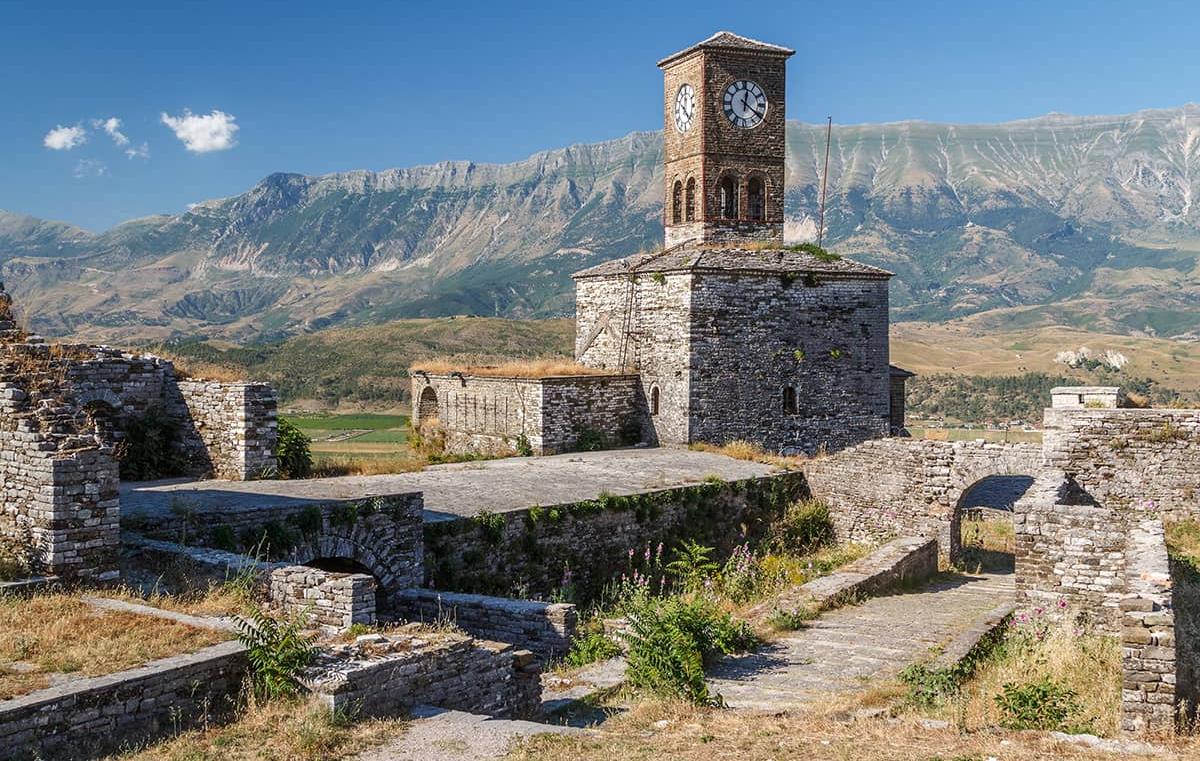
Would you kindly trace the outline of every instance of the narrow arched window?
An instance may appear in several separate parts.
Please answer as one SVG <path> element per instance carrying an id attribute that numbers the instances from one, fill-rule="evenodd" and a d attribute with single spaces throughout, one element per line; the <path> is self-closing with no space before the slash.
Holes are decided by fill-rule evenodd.
<path id="1" fill-rule="evenodd" d="M 695 221 L 695 182 L 694 178 L 687 179 L 686 191 L 685 214 L 685 221 L 690 222 Z"/>
<path id="2" fill-rule="evenodd" d="M 797 394 L 795 388 L 789 386 L 784 388 L 783 393 L 783 410 L 785 414 L 793 415 L 798 414 Z"/>
<path id="3" fill-rule="evenodd" d="M 738 215 L 737 212 L 737 201 L 736 184 L 733 176 L 726 176 L 720 181 L 718 197 L 721 218 L 727 219 L 736 219 Z"/>
<path id="4" fill-rule="evenodd" d="M 655 416 L 659 415 L 660 403 L 660 388 L 656 385 L 651 387 L 650 396 L 650 415 Z"/>
<path id="5" fill-rule="evenodd" d="M 672 195 L 672 224 L 679 224 L 682 220 L 682 206 L 683 186 L 681 182 L 677 180 L 674 184 Z"/>
<path id="6" fill-rule="evenodd" d="M 755 221 L 763 221 L 765 218 L 765 200 L 764 183 L 762 179 L 757 177 L 753 177 L 748 181 L 747 188 L 747 210 L 749 219 Z"/>

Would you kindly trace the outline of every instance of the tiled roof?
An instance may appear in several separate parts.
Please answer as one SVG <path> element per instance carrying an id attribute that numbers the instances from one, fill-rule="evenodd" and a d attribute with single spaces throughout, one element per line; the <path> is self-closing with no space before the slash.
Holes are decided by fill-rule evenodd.
<path id="1" fill-rule="evenodd" d="M 609 261 L 575 273 L 574 278 L 600 277 L 644 273 L 687 271 L 716 271 L 815 274 L 855 279 L 887 279 L 893 274 L 882 269 L 843 258 L 826 261 L 806 252 L 792 251 L 783 248 L 759 250 L 728 246 L 701 245 L 689 242 L 657 252 L 636 254 L 626 258 Z"/>
<path id="2" fill-rule="evenodd" d="M 704 40 L 667 57 L 657 62 L 660 67 L 670 62 L 702 49 L 718 49 L 755 52 L 769 55 L 790 56 L 796 52 L 792 49 L 748 38 L 725 31 L 720 31 Z"/>

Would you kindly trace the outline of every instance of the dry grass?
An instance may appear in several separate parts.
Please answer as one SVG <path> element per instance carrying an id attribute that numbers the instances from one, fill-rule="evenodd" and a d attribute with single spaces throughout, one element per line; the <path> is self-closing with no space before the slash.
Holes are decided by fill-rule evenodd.
<path id="1" fill-rule="evenodd" d="M 1172 554 L 1183 559 L 1190 561 L 1192 565 L 1200 568 L 1200 521 L 1192 519 L 1168 524 L 1166 528 L 1166 542 Z"/>
<path id="2" fill-rule="evenodd" d="M 795 469 L 801 467 L 807 458 L 799 456 L 784 456 L 771 454 L 758 445 L 747 441 L 737 440 L 721 445 L 717 445 L 700 442 L 689 445 L 693 451 L 700 451 L 718 454 L 737 459 L 767 464 L 786 469 Z"/>
<path id="3" fill-rule="evenodd" d="M 347 455 L 343 456 L 332 456 L 319 454 L 315 458 L 311 477 L 318 478 L 360 475 L 380 475 L 420 471 L 431 463 L 427 459 L 416 455 L 382 456 L 376 457 Z"/>
<path id="4" fill-rule="evenodd" d="M 565 376 L 612 375 L 614 371 L 587 367 L 575 362 L 558 357 L 522 360 L 506 360 L 493 363 L 481 363 L 479 358 L 440 357 L 416 361 L 412 366 L 411 372 L 424 372 L 432 374 L 447 374 L 455 372 L 484 377 L 521 378 L 532 379 Z"/>
<path id="5" fill-rule="evenodd" d="M 247 613 L 265 598 L 265 589 L 251 577 L 236 579 L 223 583 L 210 583 L 206 588 L 183 592 L 166 593 L 156 589 L 147 593 L 130 587 L 123 587 L 104 591 L 101 596 L 149 606 L 164 610 L 202 617 L 216 617 Z"/>
<path id="6" fill-rule="evenodd" d="M 980 731 L 1000 725 L 1003 716 L 996 703 L 996 696 L 1001 695 L 1005 684 L 1025 684 L 1049 677 L 1075 691 L 1081 710 L 1069 719 L 1069 724 L 1103 736 L 1112 736 L 1117 733 L 1121 693 L 1121 650 L 1117 639 L 1078 630 L 1069 622 L 1049 628 L 1035 620 L 1025 624 L 1018 622 L 1007 642 L 981 665 L 974 675 L 963 685 L 959 695 L 945 706 L 931 710 L 930 715 L 949 720 L 966 731 Z"/>
<path id="7" fill-rule="evenodd" d="M 177 377 L 183 379 L 234 383 L 247 381 L 247 376 L 245 370 L 233 366 L 173 356 L 163 356 L 171 361 Z"/>
<path id="8" fill-rule="evenodd" d="M 98 610 L 72 595 L 53 593 L 26 598 L 0 597 L 0 700 L 27 693 L 47 685 L 50 673 L 66 673 L 90 676 L 109 674 L 169 655 L 191 652 L 230 638 L 228 633 L 191 627 L 168 620 L 129 613 Z M 27 671 L 18 671 L 14 664 L 22 664 Z"/>
<path id="9" fill-rule="evenodd" d="M 116 757 L 126 761 L 328 761 L 351 757 L 401 735 L 407 723 L 398 719 L 374 719 L 352 722 L 315 703 L 297 700 L 266 703 L 251 703 L 236 721 L 219 727 L 187 731 L 172 739 L 139 751 Z"/>
<path id="10" fill-rule="evenodd" d="M 628 712 L 608 720 L 594 734 L 567 736 L 541 736 L 522 743 L 506 758 L 510 761 L 647 761 L 665 759 L 676 761 L 783 761 L 787 759 L 815 759 L 821 761 L 979 761 L 989 758 L 1017 761 L 1129 759 L 1151 757 L 1167 759 L 1193 758 L 1200 745 L 1192 741 L 1172 741 L 1163 754 L 1119 755 L 1059 742 L 1043 733 L 993 731 L 962 734 L 954 728 L 936 729 L 922 727 L 916 719 L 869 718 L 855 721 L 845 718 L 845 706 L 785 714 L 693 708 L 686 705 L 654 702 L 635 705 Z"/>

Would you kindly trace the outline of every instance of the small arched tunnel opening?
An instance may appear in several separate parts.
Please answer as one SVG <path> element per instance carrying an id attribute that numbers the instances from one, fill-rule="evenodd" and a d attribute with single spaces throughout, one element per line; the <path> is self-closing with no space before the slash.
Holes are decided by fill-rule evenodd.
<path id="1" fill-rule="evenodd" d="M 436 390 L 431 386 L 426 386 L 420 393 L 417 403 L 417 426 L 420 427 L 428 424 L 436 425 L 439 417 L 439 405 Z"/>
<path id="2" fill-rule="evenodd" d="M 301 565 L 332 573 L 359 574 L 368 575 L 375 579 L 375 612 L 377 620 L 388 620 L 394 617 L 389 598 L 383 588 L 379 577 L 368 567 L 354 559 L 342 557 L 321 557 L 306 562 Z"/>
<path id="3" fill-rule="evenodd" d="M 980 573 L 1012 573 L 1015 566 L 1015 535 L 1013 517 L 1015 504 L 1033 484 L 1035 478 L 1024 475 L 994 475 L 980 479 L 965 490 L 959 499 L 952 522 L 951 531 L 952 548 L 951 559 L 966 571 Z"/>

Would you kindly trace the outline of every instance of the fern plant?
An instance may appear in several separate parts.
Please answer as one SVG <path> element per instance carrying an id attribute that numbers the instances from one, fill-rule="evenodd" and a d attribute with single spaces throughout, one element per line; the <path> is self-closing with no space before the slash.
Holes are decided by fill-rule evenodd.
<path id="1" fill-rule="evenodd" d="M 687 590 L 697 589 L 703 585 L 705 580 L 713 576 L 719 569 L 719 565 L 710 558 L 714 548 L 701 545 L 691 540 L 687 540 L 674 552 L 672 560 L 666 566 L 667 571 L 677 583 Z"/>
<path id="2" fill-rule="evenodd" d="M 302 630 L 303 621 L 298 618 L 281 621 L 274 620 L 259 607 L 249 611 L 249 618 L 235 617 L 239 641 L 249 649 L 247 654 L 253 687 L 260 698 L 272 699 L 293 695 L 302 687 L 298 677 L 302 670 L 312 662 L 316 652 L 311 637 L 304 634 Z"/>

